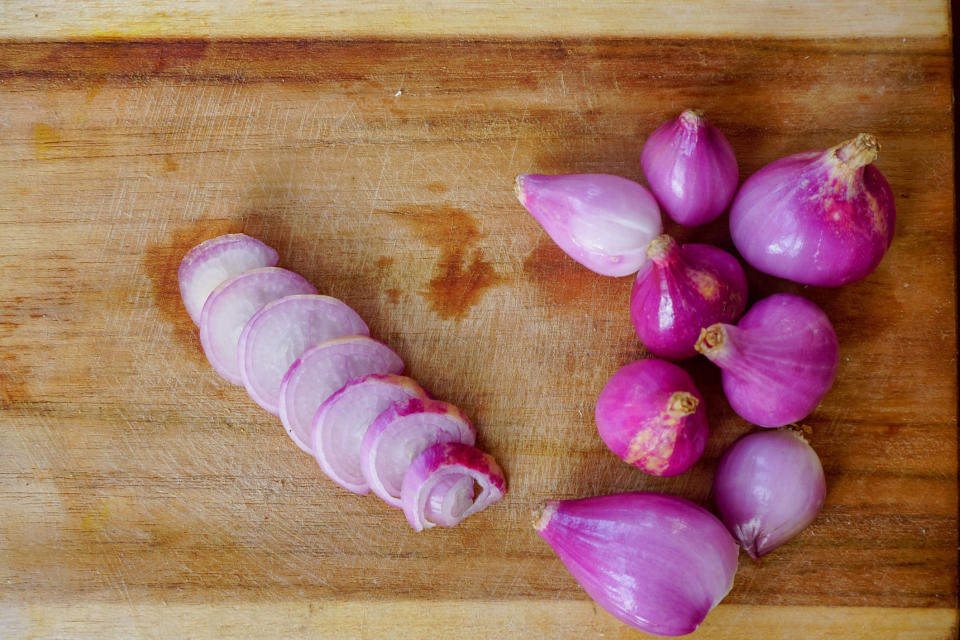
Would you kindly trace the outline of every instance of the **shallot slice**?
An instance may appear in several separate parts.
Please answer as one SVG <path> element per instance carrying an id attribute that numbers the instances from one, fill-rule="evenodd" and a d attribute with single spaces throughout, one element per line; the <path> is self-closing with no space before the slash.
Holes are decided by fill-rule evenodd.
<path id="1" fill-rule="evenodd" d="M 350 336 L 325 341 L 307 349 L 289 368 L 281 383 L 278 398 L 279 415 L 287 433 L 298 447 L 308 453 L 313 453 L 311 431 L 314 417 L 321 404 L 329 397 L 351 380 L 372 374 L 400 374 L 405 366 L 400 357 L 386 345 L 366 336 Z"/>
<path id="2" fill-rule="evenodd" d="M 418 532 L 437 525 L 449 527 L 499 501 L 505 493 L 506 483 L 503 472 L 493 457 L 469 445 L 452 442 L 434 444 L 423 451 L 415 458 L 405 473 L 401 493 L 404 512 L 410 525 Z"/>
<path id="3" fill-rule="evenodd" d="M 455 526 L 463 518 L 459 517 L 473 504 L 475 497 L 475 484 L 472 475 L 461 475 L 449 474 L 442 477 L 440 481 L 433 487 L 427 499 L 426 510 L 427 519 L 440 526 L 449 527 Z"/>
<path id="4" fill-rule="evenodd" d="M 415 380 L 403 376 L 374 374 L 350 381 L 321 404 L 313 420 L 312 443 L 314 456 L 322 469 L 332 480 L 354 493 L 367 494 L 370 488 L 361 471 L 361 445 L 367 429 L 381 413 L 395 403 L 415 398 L 426 399 L 429 395 Z"/>
<path id="5" fill-rule="evenodd" d="M 239 339 L 238 356 L 243 382 L 251 398 L 267 411 L 275 415 L 279 414 L 278 402 L 282 380 L 293 362 L 311 345 L 338 337 L 357 335 L 369 335 L 369 328 L 354 310 L 336 298 L 319 295 L 292 295 L 270 302 L 261 309 L 247 322 Z"/>
<path id="6" fill-rule="evenodd" d="M 186 310 L 195 324 L 199 324 L 203 306 L 212 291 L 224 281 L 242 272 L 257 268 L 275 266 L 278 261 L 278 253 L 261 241 L 241 233 L 219 236 L 205 241 L 191 249 L 183 258 L 178 268 L 178 278 L 180 291 Z"/>
<path id="7" fill-rule="evenodd" d="M 401 490 L 405 472 L 415 457 L 428 446 L 440 442 L 459 442 L 470 445 L 475 444 L 476 436 L 474 428 L 460 409 L 448 403 L 428 399 L 414 398 L 407 401 L 394 404 L 380 414 L 366 431 L 361 446 L 361 468 L 363 475 L 373 492 L 391 506 L 402 507 Z"/>
<path id="8" fill-rule="evenodd" d="M 238 356 L 238 343 L 244 327 L 252 316 L 270 301 L 290 295 L 317 293 L 315 288 L 301 276 L 285 269 L 274 267 L 266 267 L 243 272 L 222 283 L 211 293 L 203 307 L 200 324 L 200 340 L 205 353 L 213 368 L 225 379 L 238 385 L 243 383 Z"/>

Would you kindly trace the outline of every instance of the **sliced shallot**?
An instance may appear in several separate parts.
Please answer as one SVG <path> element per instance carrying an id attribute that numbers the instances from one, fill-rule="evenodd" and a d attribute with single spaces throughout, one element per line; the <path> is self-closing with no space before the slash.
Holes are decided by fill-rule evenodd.
<path id="1" fill-rule="evenodd" d="M 269 302 L 286 296 L 300 294 L 316 294 L 316 289 L 300 275 L 282 268 L 266 267 L 243 272 L 220 284 L 210 295 L 204 305 L 200 325 L 201 344 L 208 359 L 216 371 L 227 380 L 238 385 L 243 383 L 238 356 L 238 343 L 244 327 L 252 316 Z"/>
<path id="2" fill-rule="evenodd" d="M 278 261 L 278 255 L 276 251 L 259 240 L 240 233 L 219 236 L 205 241 L 191 249 L 181 261 L 178 271 L 179 288 L 185 307 L 195 324 L 199 324 L 203 306 L 212 291 L 224 281 L 245 271 L 258 268 L 275 266 Z"/>
<path id="3" fill-rule="evenodd" d="M 372 374 L 400 374 L 404 366 L 400 357 L 384 344 L 363 335 L 331 339 L 309 348 L 290 366 L 281 383 L 278 399 L 279 414 L 286 431 L 297 446 L 308 453 L 313 453 L 311 431 L 314 417 L 321 404 L 329 397 L 351 380 Z"/>
<path id="4" fill-rule="evenodd" d="M 461 410 L 450 404 L 434 400 L 414 398 L 407 401 L 394 404 L 380 414 L 366 431 L 361 446 L 361 470 L 372 491 L 391 506 L 402 507 L 401 490 L 405 472 L 415 457 L 428 446 L 441 442 L 458 442 L 472 446 L 476 439 L 475 430 Z"/>
<path id="5" fill-rule="evenodd" d="M 313 454 L 323 471 L 338 484 L 355 493 L 366 494 L 371 490 L 361 470 L 361 445 L 366 431 L 379 415 L 395 403 L 415 398 L 425 399 L 429 394 L 412 378 L 390 374 L 386 375 L 374 374 L 350 381 L 321 404 L 313 420 L 312 437 Z"/>
<path id="6" fill-rule="evenodd" d="M 451 442 L 434 444 L 421 452 L 413 461 L 405 473 L 401 492 L 403 509 L 410 525 L 418 532 L 437 525 L 449 527 L 499 501 L 505 493 L 506 483 L 503 472 L 493 457 L 469 445 Z M 477 494 L 475 486 L 480 487 Z"/>
<path id="7" fill-rule="evenodd" d="M 282 380 L 293 362 L 311 345 L 338 337 L 369 334 L 369 328 L 354 310 L 336 298 L 319 295 L 292 295 L 272 301 L 259 310 L 245 325 L 238 344 L 238 355 L 243 383 L 252 399 L 268 412 L 279 415 L 278 403 Z"/>

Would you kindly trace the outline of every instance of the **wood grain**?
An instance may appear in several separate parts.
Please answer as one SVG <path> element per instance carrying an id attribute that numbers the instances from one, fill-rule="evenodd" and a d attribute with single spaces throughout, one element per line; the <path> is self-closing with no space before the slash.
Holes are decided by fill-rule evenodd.
<path id="1" fill-rule="evenodd" d="M 758 563 L 742 556 L 736 585 L 701 637 L 735 637 L 747 623 L 786 637 L 834 637 L 846 625 L 867 625 L 879 637 L 950 637 L 957 604 L 956 274 L 949 41 L 893 38 L 841 40 L 322 41 L 5 44 L 0 46 L 0 552 L 3 615 L 27 637 L 85 637 L 122 628 L 141 638 L 195 620 L 207 637 L 220 637 L 231 613 L 274 638 L 314 632 L 328 614 L 344 637 L 381 637 L 395 616 L 453 632 L 465 620 L 478 635 L 494 635 L 510 617 L 527 634 L 549 619 L 553 637 L 634 636 L 594 607 L 529 525 L 529 512 L 543 499 L 639 489 L 670 491 L 708 505 L 711 473 L 723 449 L 748 428 L 724 402 L 716 371 L 700 359 L 687 364 L 706 396 L 713 433 L 703 461 L 679 479 L 651 479 L 615 459 L 598 438 L 591 418 L 596 394 L 616 368 L 642 355 L 625 312 L 630 280 L 598 277 L 565 258 L 512 197 L 513 177 L 520 172 L 609 172 L 640 180 L 639 147 L 654 126 L 687 106 L 700 106 L 730 137 L 745 176 L 783 154 L 828 146 L 866 130 L 877 135 L 884 147 L 878 164 L 895 191 L 899 220 L 894 244 L 876 273 L 838 291 L 803 288 L 750 273 L 753 300 L 775 291 L 797 291 L 819 303 L 833 319 L 842 344 L 837 385 L 807 422 L 828 474 L 828 503 L 811 529 Z M 511 484 L 507 500 L 453 529 L 412 534 L 397 511 L 338 489 L 289 441 L 277 421 L 211 372 L 177 293 L 175 269 L 184 252 L 203 238 L 241 229 L 277 247 L 284 264 L 353 306 L 437 396 L 461 406 L 478 426 L 480 443 L 501 461 Z M 700 229 L 671 228 L 680 238 L 729 246 L 724 220 Z"/>
<path id="2" fill-rule="evenodd" d="M 0 609 L 0 623 L 9 634 L 24 638 L 69 638 L 73 640 L 99 640 L 105 637 L 144 638 L 286 638 L 346 640 L 422 640 L 426 638 L 472 640 L 479 638 L 610 638 L 621 640 L 657 638 L 631 629 L 588 601 L 580 600 L 458 602 L 421 600 L 358 602 L 332 600 L 319 602 L 294 601 L 273 603 L 251 602 L 200 605 L 155 603 L 77 604 L 45 603 Z M 732 605 L 721 604 L 694 633 L 684 637 L 690 640 L 732 640 L 777 638 L 784 640 L 890 638 L 901 640 L 926 640 L 956 636 L 956 612 L 942 609 L 893 609 L 866 607 L 803 607 Z"/>
<path id="3" fill-rule="evenodd" d="M 257 38 L 536 37 L 766 37 L 777 38 L 942 37 L 948 34 L 949 2 L 942 0 L 810 0 L 786 3 L 775 0 L 727 0 L 723 2 L 635 0 L 554 0 L 547 4 L 536 0 L 432 0 L 426 3 L 419 0 L 273 0 L 266 2 L 143 0 L 134 3 L 123 0 L 89 0 L 65 3 L 56 0 L 5 0 L 0 6 L 0 39 L 56 40 L 120 38 L 205 38 L 218 39 Z"/>

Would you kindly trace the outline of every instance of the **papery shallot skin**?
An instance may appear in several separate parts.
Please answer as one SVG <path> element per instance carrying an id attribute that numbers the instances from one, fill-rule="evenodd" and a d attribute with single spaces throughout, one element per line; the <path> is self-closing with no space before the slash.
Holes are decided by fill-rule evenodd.
<path id="1" fill-rule="evenodd" d="M 565 175 L 519 175 L 516 181 L 516 196 L 561 249 L 580 264 L 601 275 L 624 276 L 635 273 L 647 262 L 646 245 L 662 231 L 662 220 L 656 200 L 642 185 L 622 177 L 604 174 L 569 174 Z"/>
<path id="2" fill-rule="evenodd" d="M 736 413 L 749 422 L 764 427 L 781 427 L 801 420 L 813 411 L 833 384 L 839 361 L 837 336 L 826 314 L 813 302 L 792 294 L 775 294 L 756 303 L 743 317 L 737 325 L 717 324 L 703 330 L 696 349 L 722 369 L 722 385 L 727 399 Z"/>
<path id="3" fill-rule="evenodd" d="M 884 176 L 872 163 L 879 151 L 879 145 L 873 135 L 862 134 L 826 151 L 810 151 L 785 157 L 760 169 L 743 184 L 731 206 L 730 229 L 733 242 L 744 259 L 753 267 L 765 273 L 808 285 L 834 287 L 862 279 L 876 268 L 892 241 L 896 217 L 893 192 Z"/>
<path id="4" fill-rule="evenodd" d="M 598 431 L 607 446 L 622 460 L 652 475 L 671 476 L 685 472 L 697 462 L 704 450 L 708 436 L 708 427 L 705 404 L 691 377 L 677 365 L 656 359 L 646 359 L 627 364 L 614 374 L 598 396 L 595 414 Z"/>
<path id="5" fill-rule="evenodd" d="M 677 223 L 690 226 L 705 224 L 719 217 L 729 204 L 735 193 L 738 181 L 738 167 L 733 149 L 726 137 L 697 110 L 688 109 L 673 120 L 667 122 L 652 133 L 644 145 L 641 157 L 643 171 L 651 190 L 665 213 Z"/>
<path id="6" fill-rule="evenodd" d="M 803 436 L 792 428 L 766 430 L 749 434 L 736 441 L 723 455 L 715 472 L 713 492 L 720 518 L 752 558 L 759 558 L 796 536 L 814 520 L 824 504 L 826 489 L 825 475 L 818 456 Z"/>
<path id="7" fill-rule="evenodd" d="M 653 493 L 626 493 L 576 500 L 547 501 L 535 527 L 539 534 L 554 550 L 575 579 L 597 603 L 621 621 L 639 630 L 663 636 L 678 636 L 693 632 L 732 588 L 737 566 L 738 546 L 722 523 L 710 513 L 685 499 L 670 495 Z"/>
<path id="8" fill-rule="evenodd" d="M 679 244 L 668 235 L 660 235 L 651 242 L 647 250 L 650 260 L 638 273 L 630 296 L 630 315 L 638 337 L 647 350 L 659 357 L 674 360 L 684 359 L 697 355 L 695 345 L 701 329 L 719 322 L 734 323 L 743 313 L 747 299 L 747 282 L 745 274 L 737 259 L 719 248 L 702 244 Z"/>

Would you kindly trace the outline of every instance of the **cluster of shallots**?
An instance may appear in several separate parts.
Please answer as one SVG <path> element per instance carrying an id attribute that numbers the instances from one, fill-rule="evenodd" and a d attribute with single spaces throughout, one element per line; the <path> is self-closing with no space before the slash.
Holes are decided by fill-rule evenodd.
<path id="1" fill-rule="evenodd" d="M 432 398 L 415 380 L 401 375 L 405 364 L 387 345 L 370 338 L 368 326 L 353 309 L 340 300 L 321 294 L 299 274 L 277 267 L 278 255 L 274 249 L 245 234 L 230 234 L 210 239 L 191 249 L 182 260 L 178 273 L 181 296 L 189 315 L 199 327 L 201 345 L 211 365 L 226 381 L 244 386 L 252 399 L 268 412 L 279 416 L 288 435 L 298 447 L 314 456 L 324 472 L 339 485 L 357 494 L 377 493 L 388 505 L 401 508 L 416 532 L 436 525 L 451 526 L 501 499 L 506 488 L 503 473 L 493 457 L 475 448 L 475 429 L 459 408 Z"/>
<path id="2" fill-rule="evenodd" d="M 803 436 L 789 426 L 811 414 L 831 387 L 838 367 L 838 340 L 828 317 L 817 305 L 795 294 L 777 294 L 758 301 L 747 311 L 747 280 L 738 259 L 716 246 L 680 243 L 662 232 L 660 206 L 675 223 L 693 226 L 716 220 L 729 206 L 731 239 L 744 261 L 761 272 L 809 285 L 836 287 L 865 277 L 879 264 L 892 239 L 895 216 L 892 189 L 872 163 L 880 149 L 874 137 L 864 134 L 829 149 L 795 154 L 762 167 L 737 190 L 738 168 L 733 149 L 723 134 L 697 111 L 689 110 L 655 130 L 642 149 L 641 164 L 652 194 L 636 182 L 610 175 L 520 175 L 516 187 L 520 201 L 568 255 L 596 273 L 612 276 L 637 275 L 630 297 L 630 315 L 640 341 L 657 359 L 637 360 L 616 372 L 597 398 L 596 421 L 601 438 L 618 457 L 648 473 L 667 477 L 687 471 L 703 453 L 709 433 L 703 399 L 687 372 L 672 362 L 701 354 L 720 367 L 723 391 L 733 410 L 750 423 L 766 428 L 742 437 L 722 456 L 712 488 L 721 522 L 706 510 L 675 496 L 638 493 L 547 503 L 535 526 L 588 593 L 618 618 L 644 631 L 668 636 L 691 633 L 732 587 L 737 564 L 737 541 L 756 559 L 798 534 L 814 520 L 825 499 L 825 480 L 820 460 Z"/>

